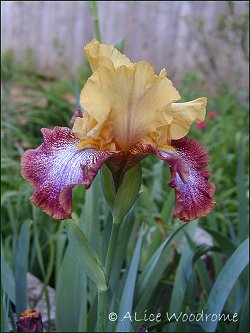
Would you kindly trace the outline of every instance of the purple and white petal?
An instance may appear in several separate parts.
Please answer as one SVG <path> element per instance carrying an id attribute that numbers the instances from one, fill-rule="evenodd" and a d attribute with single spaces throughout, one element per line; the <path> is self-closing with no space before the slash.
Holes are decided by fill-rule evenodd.
<path id="1" fill-rule="evenodd" d="M 208 153 L 204 147 L 194 139 L 183 138 L 178 140 L 172 140 L 171 145 L 175 150 L 164 151 L 156 149 L 152 147 L 147 147 L 146 150 L 156 155 L 163 160 L 169 165 L 172 177 L 168 185 L 175 189 L 176 198 L 174 212 L 174 216 L 179 218 L 186 222 L 199 218 L 199 217 L 207 215 L 215 204 L 213 197 L 215 191 L 215 187 L 209 180 L 210 176 L 210 172 L 205 169 L 209 161 Z"/>
<path id="2" fill-rule="evenodd" d="M 41 131 L 44 138 L 44 142 L 37 149 L 27 150 L 22 157 L 21 164 L 21 173 L 24 178 L 30 182 L 35 191 L 33 195 L 30 199 L 47 214 L 57 219 L 66 219 L 71 217 L 72 205 L 72 188 L 78 184 L 84 184 L 86 188 L 89 188 L 98 171 L 106 160 L 115 153 L 90 149 L 79 150 L 77 146 L 79 142 L 70 129 L 65 127 L 56 127 L 52 130 L 44 128 Z"/>

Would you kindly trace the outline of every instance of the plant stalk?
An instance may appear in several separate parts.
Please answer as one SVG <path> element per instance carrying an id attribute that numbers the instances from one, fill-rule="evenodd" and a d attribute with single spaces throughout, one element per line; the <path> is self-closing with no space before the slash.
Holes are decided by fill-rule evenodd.
<path id="1" fill-rule="evenodd" d="M 109 284 L 110 277 L 114 253 L 118 234 L 120 225 L 120 220 L 118 224 L 118 222 L 114 221 L 112 227 L 111 235 L 106 259 L 105 268 L 107 283 L 108 286 Z M 98 303 L 97 324 L 97 332 L 105 332 L 105 328 L 107 315 L 107 290 L 99 290 L 98 293 Z"/>
<path id="2" fill-rule="evenodd" d="M 113 221 L 111 235 L 108 250 L 105 264 L 105 268 L 107 283 L 109 285 L 110 276 L 111 272 L 112 265 L 114 254 L 115 249 L 116 247 L 116 243 L 120 226 L 120 221 Z"/>
<path id="3" fill-rule="evenodd" d="M 91 12 L 94 25 L 96 39 L 100 42 L 101 42 L 101 36 L 99 22 L 98 12 L 97 1 L 89 1 L 89 7 Z"/>
<path id="4" fill-rule="evenodd" d="M 98 290 L 98 301 L 97 326 L 97 332 L 105 332 L 106 321 L 107 313 L 107 290 Z"/>

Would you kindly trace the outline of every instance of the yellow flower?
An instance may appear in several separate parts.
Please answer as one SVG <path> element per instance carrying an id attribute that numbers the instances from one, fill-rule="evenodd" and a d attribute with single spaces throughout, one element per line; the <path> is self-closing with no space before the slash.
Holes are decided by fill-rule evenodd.
<path id="1" fill-rule="evenodd" d="M 166 76 L 166 70 L 162 70 L 160 75 L 156 75 L 153 68 L 145 61 L 133 63 L 112 46 L 104 45 L 93 39 L 84 50 L 94 72 L 85 85 L 81 92 L 80 101 L 84 114 L 82 118 L 77 118 L 74 124 L 73 133 L 81 140 L 80 145 L 83 149 L 84 146 L 108 150 L 127 150 L 137 143 L 149 144 L 157 148 L 170 145 L 173 139 L 179 139 L 187 135 L 191 125 L 195 121 L 199 122 L 204 120 L 205 116 L 206 98 L 201 98 L 185 103 L 174 103 L 181 98 L 177 90 L 173 87 L 172 83 Z"/>

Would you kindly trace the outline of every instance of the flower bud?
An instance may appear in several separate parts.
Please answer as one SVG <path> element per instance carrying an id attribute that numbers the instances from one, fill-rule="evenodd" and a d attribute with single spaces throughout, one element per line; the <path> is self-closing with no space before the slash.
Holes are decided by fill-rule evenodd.
<path id="1" fill-rule="evenodd" d="M 121 184 L 116 194 L 113 206 L 113 213 L 112 211 L 114 223 L 119 223 L 132 207 L 136 200 L 138 196 L 141 187 L 142 177 L 142 173 L 140 164 L 138 164 L 126 171 Z"/>
<path id="2" fill-rule="evenodd" d="M 101 181 L 103 194 L 106 202 L 111 212 L 113 211 L 113 207 L 116 193 L 114 187 L 112 176 L 112 174 L 108 167 L 105 165 L 104 164 L 101 170 Z"/>
<path id="3" fill-rule="evenodd" d="M 105 166 L 103 167 L 102 172 L 102 188 L 105 199 L 112 213 L 113 217 L 114 223 L 120 223 L 121 219 L 126 215 L 133 205 L 138 196 L 141 185 L 142 178 L 141 167 L 139 163 L 133 167 L 127 170 L 124 175 L 121 182 L 118 187 L 117 191 L 116 193 L 114 181 L 111 171 Z"/>
<path id="4" fill-rule="evenodd" d="M 17 331 L 20 332 L 43 332 L 43 327 L 41 315 L 39 311 L 35 310 L 27 310 L 23 312 L 20 314 L 19 319 L 16 324 L 17 324 Z"/>
<path id="5" fill-rule="evenodd" d="M 144 324 L 143 327 L 142 325 L 138 331 L 139 332 L 148 332 L 147 328 Z"/>

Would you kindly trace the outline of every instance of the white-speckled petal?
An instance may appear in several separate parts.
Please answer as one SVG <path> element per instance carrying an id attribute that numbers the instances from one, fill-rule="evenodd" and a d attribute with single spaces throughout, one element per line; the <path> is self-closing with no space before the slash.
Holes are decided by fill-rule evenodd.
<path id="1" fill-rule="evenodd" d="M 27 150 L 22 157 L 21 164 L 21 173 L 24 178 L 29 181 L 36 191 L 31 198 L 35 205 L 39 207 L 45 212 L 56 219 L 66 219 L 71 217 L 72 203 L 72 188 L 78 184 L 84 184 L 86 188 L 89 188 L 98 171 L 106 160 L 115 153 L 89 149 L 80 150 L 77 146 L 79 142 L 70 129 L 65 127 L 56 127 L 52 130 L 46 129 L 42 129 L 42 133 L 45 141 L 36 149 Z"/>

